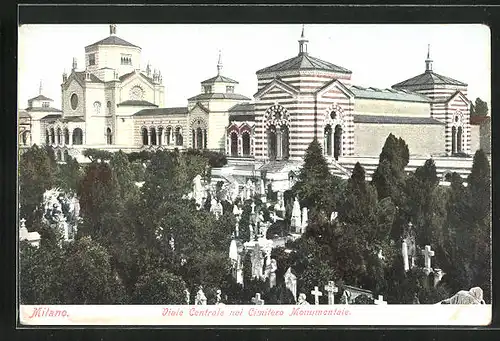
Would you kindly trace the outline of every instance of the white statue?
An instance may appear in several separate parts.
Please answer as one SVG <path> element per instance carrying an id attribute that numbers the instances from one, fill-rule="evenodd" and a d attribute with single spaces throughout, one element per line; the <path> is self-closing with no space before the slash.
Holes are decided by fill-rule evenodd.
<path id="1" fill-rule="evenodd" d="M 336 220 L 338 216 L 338 212 L 334 211 L 331 214 L 330 218 L 330 222 L 332 222 Z"/>
<path id="2" fill-rule="evenodd" d="M 302 215 L 301 228 L 301 232 L 302 234 L 305 233 L 308 223 L 308 209 L 307 207 L 303 207 L 302 210 Z"/>
<path id="3" fill-rule="evenodd" d="M 309 305 L 309 304 L 306 299 L 306 294 L 302 293 L 300 293 L 297 301 L 297 305 Z"/>
<path id="4" fill-rule="evenodd" d="M 271 261 L 269 273 L 270 284 L 270 288 L 273 288 L 276 284 L 276 273 L 275 273 L 277 269 L 277 261 L 273 258 Z"/>
<path id="5" fill-rule="evenodd" d="M 193 180 L 193 190 L 192 194 L 198 208 L 201 208 L 203 204 L 204 194 L 204 189 L 201 181 L 202 177 L 198 173 Z"/>
<path id="6" fill-rule="evenodd" d="M 202 286 L 199 286 L 199 289 L 196 296 L 195 301 L 195 305 L 206 305 L 207 303 L 207 299 L 202 289 Z"/>
<path id="7" fill-rule="evenodd" d="M 441 301 L 437 304 L 485 304 L 485 301 L 483 299 L 483 290 L 479 287 L 475 287 L 467 291 L 463 290 L 459 292 L 450 298 Z"/>
<path id="8" fill-rule="evenodd" d="M 300 233 L 302 229 L 301 224 L 301 211 L 299 202 L 297 198 L 294 199 L 294 200 L 291 219 L 291 224 L 292 230 L 296 233 Z"/>

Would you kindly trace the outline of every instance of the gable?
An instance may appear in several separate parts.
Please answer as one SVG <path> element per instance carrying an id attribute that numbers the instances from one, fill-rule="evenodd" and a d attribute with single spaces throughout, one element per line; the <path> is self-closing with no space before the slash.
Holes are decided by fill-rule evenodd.
<path id="1" fill-rule="evenodd" d="M 455 104 L 460 104 L 468 106 L 470 105 L 470 101 L 467 98 L 461 91 L 456 91 L 447 101 L 448 105 Z"/>
<path id="2" fill-rule="evenodd" d="M 354 98 L 354 94 L 343 84 L 338 80 L 332 80 L 316 92 L 316 96 L 319 98 L 338 98 L 340 94 L 343 97 L 350 98 Z"/>
<path id="3" fill-rule="evenodd" d="M 265 86 L 253 96 L 255 99 L 259 99 L 267 97 L 273 97 L 273 98 L 277 97 L 288 98 L 295 98 L 299 91 L 295 88 L 278 79 L 275 79 Z"/>

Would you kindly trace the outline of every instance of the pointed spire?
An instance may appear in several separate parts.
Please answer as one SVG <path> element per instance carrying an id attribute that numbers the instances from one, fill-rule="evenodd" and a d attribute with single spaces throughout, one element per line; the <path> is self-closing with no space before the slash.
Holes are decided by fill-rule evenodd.
<path id="1" fill-rule="evenodd" d="M 39 95 L 42 95 L 43 85 L 42 84 L 42 80 L 40 80 L 39 89 Z"/>
<path id="2" fill-rule="evenodd" d="M 298 40 L 299 44 L 299 55 L 303 54 L 307 54 L 307 45 L 308 41 L 306 37 L 305 39 L 305 28 L 303 24 L 302 29 L 302 31 L 300 39 Z"/>
<path id="3" fill-rule="evenodd" d="M 432 64 L 433 60 L 430 57 L 430 44 L 428 44 L 428 48 L 427 57 L 425 61 L 426 67 L 426 72 L 432 72 Z"/>
<path id="4" fill-rule="evenodd" d="M 116 35 L 116 25 L 114 24 L 110 24 L 110 35 Z"/>
<path id="5" fill-rule="evenodd" d="M 221 55 L 221 50 L 219 50 L 219 54 L 217 66 L 217 75 L 220 75 L 223 65 L 222 66 Z"/>
<path id="6" fill-rule="evenodd" d="M 146 67 L 146 72 L 147 76 L 150 76 L 151 72 L 151 66 L 149 60 Z"/>
<path id="7" fill-rule="evenodd" d="M 73 57 L 72 67 L 72 71 L 75 71 L 77 67 L 77 61 L 75 57 Z"/>

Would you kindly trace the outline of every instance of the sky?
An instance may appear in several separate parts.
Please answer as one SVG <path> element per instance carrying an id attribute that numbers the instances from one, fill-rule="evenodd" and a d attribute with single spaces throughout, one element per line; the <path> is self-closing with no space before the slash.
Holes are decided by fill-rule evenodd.
<path id="1" fill-rule="evenodd" d="M 425 71 L 425 60 L 429 43 L 434 72 L 468 83 L 468 96 L 473 102 L 477 96 L 490 104 L 491 88 L 490 31 L 486 25 L 469 24 L 373 25 L 323 25 L 306 24 L 305 35 L 309 40 L 308 51 L 310 55 L 352 70 L 352 84 L 369 87 L 388 88 L 394 84 L 417 75 Z M 255 71 L 298 55 L 298 41 L 302 28 L 301 24 L 269 24 L 265 25 L 249 24 L 211 24 L 125 25 L 117 24 L 117 36 L 142 48 L 141 69 L 145 69 L 147 62 L 161 71 L 165 88 L 165 107 L 187 106 L 187 98 L 200 94 L 201 82 L 216 75 L 219 50 L 221 51 L 223 67 L 221 74 L 238 81 L 235 91 L 252 99 L 257 90 L 257 80 Z M 19 29 L 18 73 L 19 107 L 26 108 L 28 99 L 38 95 L 41 80 L 44 95 L 54 99 L 54 107 L 60 108 L 62 73 L 70 71 L 73 57 L 77 58 L 79 71 L 84 69 L 84 47 L 109 36 L 109 25 L 58 25 L 22 25 Z"/>

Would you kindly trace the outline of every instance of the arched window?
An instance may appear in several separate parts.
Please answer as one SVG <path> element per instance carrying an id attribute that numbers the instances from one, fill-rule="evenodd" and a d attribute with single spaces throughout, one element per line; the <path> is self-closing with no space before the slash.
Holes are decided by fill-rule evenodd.
<path id="1" fill-rule="evenodd" d="M 164 129 L 163 127 L 159 127 L 158 130 L 158 145 L 160 145 L 160 147 L 163 143 L 163 135 Z"/>
<path id="2" fill-rule="evenodd" d="M 156 130 L 153 126 L 151 129 L 151 145 L 157 145 L 157 139 Z"/>
<path id="3" fill-rule="evenodd" d="M 50 143 L 50 133 L 48 129 L 46 129 L 45 134 L 46 134 L 45 139 L 46 144 L 49 145 Z"/>
<path id="4" fill-rule="evenodd" d="M 60 128 L 57 128 L 57 144 L 60 144 L 58 145 L 62 144 L 62 132 Z"/>
<path id="5" fill-rule="evenodd" d="M 342 154 L 342 128 L 339 124 L 335 126 L 334 137 L 334 151 L 333 149 L 335 159 L 338 160 L 339 156 L 343 155 Z"/>
<path id="6" fill-rule="evenodd" d="M 58 150 L 57 153 L 57 160 L 62 161 L 62 154 L 61 150 Z"/>
<path id="7" fill-rule="evenodd" d="M 28 143 L 28 131 L 24 131 L 21 136 L 22 140 L 22 144 L 25 145 L 29 144 Z"/>
<path id="8" fill-rule="evenodd" d="M 99 115 L 101 111 L 101 103 L 99 101 L 95 101 L 93 105 L 94 107 L 94 113 L 95 115 Z"/>
<path id="9" fill-rule="evenodd" d="M 69 145 L 69 131 L 66 127 L 64 130 L 64 143 L 65 145 Z"/>
<path id="10" fill-rule="evenodd" d="M 238 156 L 238 134 L 235 132 L 231 132 L 230 137 L 231 142 L 230 147 L 230 155 L 234 157 L 237 156 Z"/>
<path id="11" fill-rule="evenodd" d="M 268 127 L 267 131 L 267 135 L 268 155 L 270 160 L 276 160 L 277 156 L 277 135 L 276 126 L 272 125 Z"/>
<path id="12" fill-rule="evenodd" d="M 243 156 L 249 156 L 250 154 L 250 133 L 245 131 L 245 132 L 242 133 L 242 150 Z"/>
<path id="13" fill-rule="evenodd" d="M 192 149 L 195 149 L 196 147 L 196 130 L 194 129 L 192 129 Z"/>
<path id="14" fill-rule="evenodd" d="M 142 128 L 141 134 L 142 136 L 142 143 L 143 145 L 147 145 L 149 144 L 148 135 L 148 130 L 146 128 Z"/>
<path id="15" fill-rule="evenodd" d="M 332 156 L 332 145 L 333 139 L 332 128 L 330 124 L 329 124 L 325 127 L 324 132 L 324 153 L 329 156 Z"/>
<path id="16" fill-rule="evenodd" d="M 111 145 L 112 143 L 112 132 L 110 128 L 108 127 L 106 131 L 107 143 L 107 144 Z"/>
<path id="17" fill-rule="evenodd" d="M 199 127 L 196 129 L 196 133 L 197 149 L 203 149 L 204 142 L 203 139 L 204 138 L 203 134 L 203 130 Z"/>
<path id="18" fill-rule="evenodd" d="M 457 151 L 458 153 L 462 152 L 462 140 L 463 130 L 461 126 L 459 126 L 457 130 Z"/>
<path id="19" fill-rule="evenodd" d="M 83 143 L 83 133 L 81 128 L 75 128 L 73 131 L 72 138 L 74 146 L 75 145 L 82 145 Z"/>
<path id="20" fill-rule="evenodd" d="M 175 131 L 175 144 L 178 146 L 182 146 L 183 144 L 183 140 L 182 129 L 181 127 L 177 127 Z"/>
<path id="21" fill-rule="evenodd" d="M 171 144 L 171 137 L 172 129 L 171 127 L 167 127 L 165 132 L 166 144 L 169 145 Z"/>
<path id="22" fill-rule="evenodd" d="M 203 148 L 206 149 L 207 149 L 207 129 L 204 129 L 203 131 L 204 135 Z"/>
<path id="23" fill-rule="evenodd" d="M 54 128 L 51 128 L 50 131 L 51 140 L 51 144 L 55 144 L 55 133 Z"/>
<path id="24" fill-rule="evenodd" d="M 63 156 L 64 154 L 64 160 L 65 162 L 69 161 L 69 154 L 67 150 L 65 150 Z"/>
<path id="25" fill-rule="evenodd" d="M 286 159 L 285 160 L 289 158 L 289 130 L 287 126 L 283 124 L 280 128 L 281 134 L 281 155 L 282 159 Z"/>
<path id="26" fill-rule="evenodd" d="M 452 154 L 455 154 L 457 151 L 456 131 L 456 127 L 454 125 L 452 128 Z"/>

